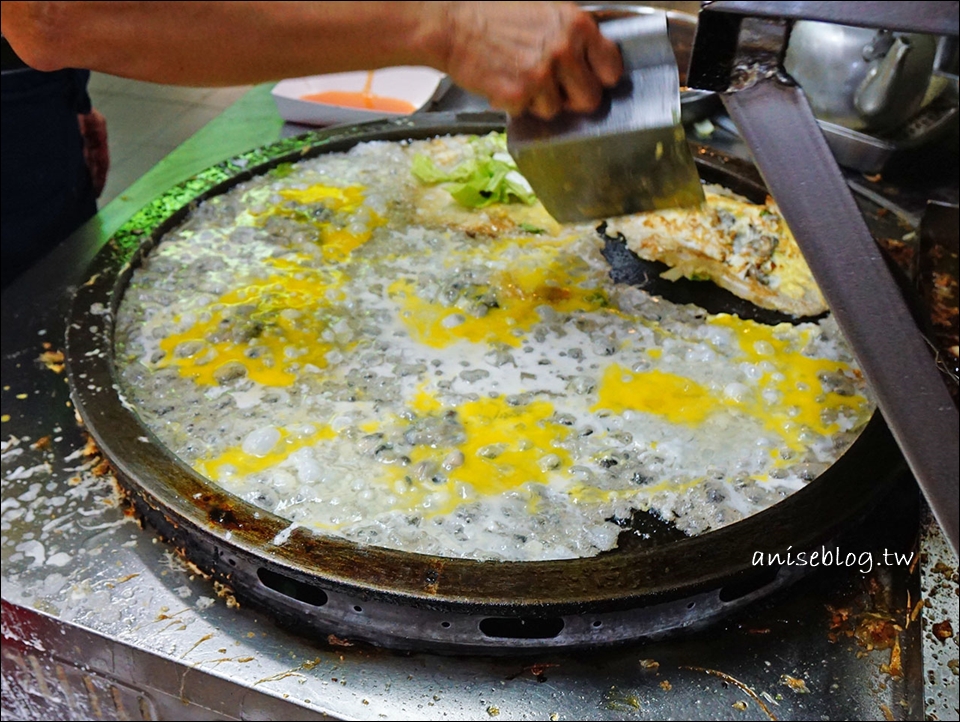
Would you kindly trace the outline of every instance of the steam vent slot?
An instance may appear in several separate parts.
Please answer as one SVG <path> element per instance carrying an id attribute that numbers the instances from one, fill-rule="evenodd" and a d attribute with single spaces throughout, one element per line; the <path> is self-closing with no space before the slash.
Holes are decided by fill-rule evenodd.
<path id="1" fill-rule="evenodd" d="M 551 618 L 515 617 L 506 618 L 493 617 L 483 619 L 479 624 L 479 629 L 485 636 L 499 638 L 524 639 L 547 639 L 557 637 L 564 628 L 564 621 L 561 617 Z"/>
<path id="2" fill-rule="evenodd" d="M 264 568 L 259 568 L 257 572 L 259 579 L 266 587 L 283 595 L 317 607 L 325 605 L 328 600 L 327 594 L 321 589 L 277 573 Z"/>

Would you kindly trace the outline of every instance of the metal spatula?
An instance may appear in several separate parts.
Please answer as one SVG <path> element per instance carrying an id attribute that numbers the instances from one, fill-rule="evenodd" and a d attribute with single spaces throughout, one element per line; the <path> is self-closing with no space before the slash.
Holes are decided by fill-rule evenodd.
<path id="1" fill-rule="evenodd" d="M 528 115 L 510 118 L 507 127 L 508 149 L 548 212 L 560 222 L 578 222 L 665 208 L 700 205 L 705 198 L 680 119 L 679 77 L 676 61 L 667 33 L 666 14 L 657 12 L 608 22 L 600 25 L 604 36 L 620 44 L 625 70 L 621 83 L 606 93 L 600 108 L 592 114 L 565 113 L 548 122 Z"/>

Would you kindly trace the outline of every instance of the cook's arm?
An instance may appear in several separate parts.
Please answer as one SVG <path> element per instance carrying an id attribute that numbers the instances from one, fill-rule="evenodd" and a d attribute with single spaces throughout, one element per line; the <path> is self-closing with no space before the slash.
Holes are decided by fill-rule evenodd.
<path id="1" fill-rule="evenodd" d="M 601 86 L 614 84 L 623 70 L 617 46 L 602 37 L 591 19 L 571 3 L 335 2 L 6 2 L 2 3 L 2 32 L 25 63 L 40 70 L 80 67 L 152 82 L 202 86 L 245 84 L 290 77 L 409 64 L 430 65 L 450 74 L 461 87 L 488 97 L 494 106 L 514 112 L 529 110 L 547 118 L 563 107 L 591 111 L 599 101 Z"/>

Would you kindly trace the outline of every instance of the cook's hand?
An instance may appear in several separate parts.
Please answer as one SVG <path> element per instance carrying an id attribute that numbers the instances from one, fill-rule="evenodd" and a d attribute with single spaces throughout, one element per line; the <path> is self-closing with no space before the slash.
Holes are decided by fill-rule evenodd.
<path id="1" fill-rule="evenodd" d="M 83 141 L 83 148 L 84 158 L 89 171 L 96 198 L 99 198 L 105 186 L 110 163 L 106 121 L 105 116 L 93 109 L 89 114 L 78 114 L 78 120 Z"/>
<path id="2" fill-rule="evenodd" d="M 448 4 L 449 42 L 445 70 L 457 84 L 467 90 L 486 96 L 494 107 L 515 114 L 529 112 L 544 119 L 550 119 L 562 110 L 590 112 L 600 104 L 603 88 L 615 85 L 623 71 L 622 59 L 617 45 L 602 36 L 594 20 L 572 3 L 550 2 L 468 2 Z"/>

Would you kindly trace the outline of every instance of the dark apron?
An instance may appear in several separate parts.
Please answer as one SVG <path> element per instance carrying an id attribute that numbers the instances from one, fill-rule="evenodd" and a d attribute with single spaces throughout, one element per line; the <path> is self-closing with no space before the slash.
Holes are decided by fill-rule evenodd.
<path id="1" fill-rule="evenodd" d="M 12 67 L 5 54 L 0 90 L 2 121 L 0 148 L 2 183 L 0 245 L 2 252 L 2 284 L 5 288 L 14 278 L 38 261 L 97 211 L 91 180 L 83 155 L 83 143 L 76 115 L 90 112 L 90 100 L 86 90 L 90 71 L 69 69 L 46 73 L 23 67 Z"/>

